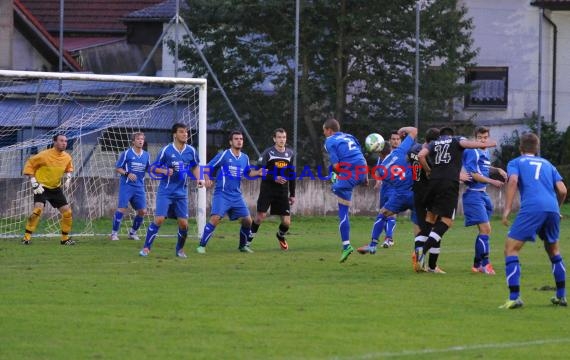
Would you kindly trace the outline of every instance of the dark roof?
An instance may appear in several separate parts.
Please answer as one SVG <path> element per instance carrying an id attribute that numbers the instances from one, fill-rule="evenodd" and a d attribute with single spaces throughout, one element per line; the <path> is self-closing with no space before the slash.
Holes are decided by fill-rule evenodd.
<path id="1" fill-rule="evenodd" d="M 531 2 L 531 5 L 551 10 L 570 10 L 570 1 L 566 0 L 537 0 Z"/>
<path id="2" fill-rule="evenodd" d="M 139 21 L 167 21 L 171 19 L 175 16 L 176 12 L 176 0 L 167 0 L 158 4 L 132 12 L 123 18 L 124 22 Z M 180 11 L 188 9 L 187 1 L 180 0 Z"/>
<path id="3" fill-rule="evenodd" d="M 165 0 L 65 0 L 64 17 L 64 31 L 67 33 L 90 33 L 115 34 L 119 33 L 124 34 L 126 31 L 126 26 L 120 19 L 136 10 L 148 7 L 159 3 Z M 53 32 L 59 32 L 60 0 L 19 0 L 34 14 L 48 31 Z"/>

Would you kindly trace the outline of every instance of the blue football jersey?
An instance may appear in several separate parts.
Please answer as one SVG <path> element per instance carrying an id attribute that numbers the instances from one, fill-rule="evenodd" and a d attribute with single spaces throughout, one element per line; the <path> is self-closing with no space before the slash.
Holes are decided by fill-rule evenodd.
<path id="1" fill-rule="evenodd" d="M 415 140 L 409 136 L 407 136 L 399 147 L 395 148 L 382 162 L 381 167 L 384 172 L 384 176 L 383 183 L 387 183 L 398 192 L 411 190 L 413 181 L 413 175 L 412 168 L 408 160 L 408 153 L 415 143 Z"/>
<path id="2" fill-rule="evenodd" d="M 358 141 L 353 135 L 340 132 L 337 132 L 327 138 L 325 142 L 325 149 L 329 155 L 331 164 L 341 163 L 345 163 L 353 165 L 367 165 L 366 161 L 362 153 L 360 145 Z"/>
<path id="3" fill-rule="evenodd" d="M 157 194 L 168 196 L 187 196 L 187 185 L 188 175 L 192 176 L 192 169 L 199 164 L 198 154 L 193 146 L 186 144 L 182 151 L 177 150 L 172 142 L 161 149 L 153 166 L 160 168 L 172 168 L 174 173 L 170 176 L 159 174 L 160 182 Z"/>
<path id="4" fill-rule="evenodd" d="M 144 188 L 144 182 L 145 172 L 149 169 L 150 163 L 150 157 L 147 151 L 142 150 L 141 154 L 137 155 L 133 148 L 129 148 L 121 153 L 116 163 L 116 169 L 121 168 L 127 172 L 135 174 L 137 177 L 137 181 L 131 181 L 126 175 L 121 175 L 120 180 L 120 186 L 135 186 Z"/>
<path id="5" fill-rule="evenodd" d="M 537 156 L 522 155 L 512 160 L 508 163 L 507 170 L 508 176 L 514 175 L 518 175 L 518 188 L 520 192 L 522 210 L 541 212 L 559 212 L 559 207 L 555 189 L 556 182 L 561 181 L 562 177 L 554 166 L 547 160 Z"/>
<path id="6" fill-rule="evenodd" d="M 241 181 L 250 169 L 249 157 L 242 152 L 237 156 L 232 153 L 230 149 L 226 149 L 226 150 L 217 154 L 208 164 L 211 178 L 216 181 L 214 191 L 214 195 L 221 193 L 225 195 L 231 196 L 233 195 L 241 197 Z"/>
<path id="7" fill-rule="evenodd" d="M 490 158 L 488 150 L 478 149 L 466 149 L 463 153 L 463 166 L 469 174 L 476 173 L 489 178 L 489 169 L 491 165 Z M 465 183 L 467 187 L 473 190 L 481 190 L 486 188 L 487 184 L 482 182 L 478 182 L 473 180 Z"/>

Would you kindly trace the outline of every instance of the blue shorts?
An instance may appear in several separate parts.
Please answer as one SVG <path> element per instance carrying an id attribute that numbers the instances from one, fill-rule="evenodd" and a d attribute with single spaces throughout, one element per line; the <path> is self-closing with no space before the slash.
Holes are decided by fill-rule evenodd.
<path id="1" fill-rule="evenodd" d="M 379 207 L 382 208 L 386 203 L 390 197 L 391 195 L 395 193 L 395 191 L 394 187 L 387 185 L 386 186 L 384 182 L 380 188 L 380 192 Z"/>
<path id="2" fill-rule="evenodd" d="M 463 195 L 463 203 L 465 222 L 465 226 L 469 226 L 481 224 L 489 222 L 494 208 L 489 195 L 484 191 L 474 191 L 466 190 Z"/>
<path id="3" fill-rule="evenodd" d="M 130 202 L 132 207 L 136 210 L 146 209 L 146 196 L 144 187 L 139 187 L 127 185 L 128 186 L 120 186 L 119 191 L 118 208 L 127 208 Z"/>
<path id="4" fill-rule="evenodd" d="M 156 203 L 155 216 L 167 217 L 172 214 L 169 213 L 169 207 L 173 214 L 177 218 L 188 218 L 188 197 L 172 196 L 163 195 L 157 194 Z"/>
<path id="5" fill-rule="evenodd" d="M 549 243 L 555 243 L 559 240 L 560 226 L 560 215 L 556 212 L 519 212 L 516 217 L 508 233 L 509 238 L 521 241 L 535 241 L 535 236 L 538 235 L 543 241 L 547 241 Z"/>
<path id="6" fill-rule="evenodd" d="M 341 180 L 337 180 L 332 186 L 332 191 L 335 195 L 344 200 L 351 201 L 352 196 L 353 188 L 361 184 L 365 183 L 367 178 L 367 174 L 359 174 L 359 178 L 355 178 L 355 176 L 351 176 L 349 179 Z"/>
<path id="7" fill-rule="evenodd" d="M 411 210 L 411 221 L 415 224 L 417 224 L 417 218 L 416 213 L 414 207 L 414 193 L 411 191 L 400 193 L 393 191 L 387 201 L 382 207 L 396 214 L 400 213 L 407 210 Z"/>
<path id="8" fill-rule="evenodd" d="M 242 196 L 238 198 L 228 198 L 223 196 L 223 194 L 214 194 L 212 200 L 212 206 L 211 215 L 217 215 L 223 218 L 227 214 L 231 221 L 250 216 L 249 210 Z"/>

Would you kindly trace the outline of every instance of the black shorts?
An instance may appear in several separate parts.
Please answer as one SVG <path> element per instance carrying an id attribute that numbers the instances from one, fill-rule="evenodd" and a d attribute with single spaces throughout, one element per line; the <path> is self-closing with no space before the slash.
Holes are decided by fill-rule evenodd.
<path id="1" fill-rule="evenodd" d="M 424 200 L 427 210 L 439 216 L 453 219 L 454 218 L 458 200 L 459 188 L 459 182 L 454 180 L 436 179 L 432 179 L 429 183 Z"/>
<path id="2" fill-rule="evenodd" d="M 290 205 L 289 200 L 288 193 L 283 191 L 268 190 L 262 188 L 259 195 L 257 202 L 257 212 L 261 212 L 266 213 L 270 207 L 271 209 L 270 215 L 290 216 Z"/>
<path id="3" fill-rule="evenodd" d="M 44 192 L 40 194 L 34 194 L 34 203 L 43 203 L 44 207 L 47 200 L 54 208 L 58 209 L 68 204 L 68 203 L 64 194 L 61 187 L 58 188 L 52 189 L 44 188 Z"/>

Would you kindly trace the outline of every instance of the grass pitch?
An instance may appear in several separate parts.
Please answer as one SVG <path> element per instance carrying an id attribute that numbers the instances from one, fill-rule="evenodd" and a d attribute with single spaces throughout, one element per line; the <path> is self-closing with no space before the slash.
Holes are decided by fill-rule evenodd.
<path id="1" fill-rule="evenodd" d="M 570 347 L 570 309 L 551 306 L 549 299 L 555 291 L 543 289 L 554 285 L 549 262 L 540 242 L 527 244 L 521 255 L 523 308 L 514 310 L 498 309 L 507 298 L 502 251 L 506 230 L 497 220 L 493 222 L 491 259 L 497 272 L 496 277 L 470 273 L 476 228 L 464 228 L 460 218 L 444 238 L 440 263 L 447 275 L 417 274 L 411 271 L 410 253 L 412 248 L 411 223 L 406 219 L 399 219 L 393 248 L 380 250 L 376 255 L 353 254 L 344 265 L 338 262 L 341 250 L 336 217 L 294 218 L 289 239 L 290 251 L 281 251 L 275 238 L 277 219 L 271 219 L 262 225 L 253 245 L 254 255 L 237 252 L 238 224 L 225 221 L 219 226 L 204 255 L 195 254 L 197 239 L 189 240 L 186 248 L 189 258 L 185 260 L 174 258 L 175 238 L 158 238 L 148 259 L 137 256 L 142 243 L 129 240 L 111 242 L 104 238 L 82 238 L 76 247 L 60 247 L 58 239 L 34 239 L 32 246 L 22 246 L 17 239 L 0 240 L 0 359 L 285 359 L 476 358 L 502 359 L 567 358 Z M 374 218 L 352 216 L 352 244 L 356 247 L 367 243 Z M 570 254 L 566 249 L 570 225 L 563 220 L 561 246 L 568 265 Z M 174 225 L 161 228 L 161 234 L 175 234 Z M 102 222 L 102 228 L 109 228 L 109 222 Z"/>

